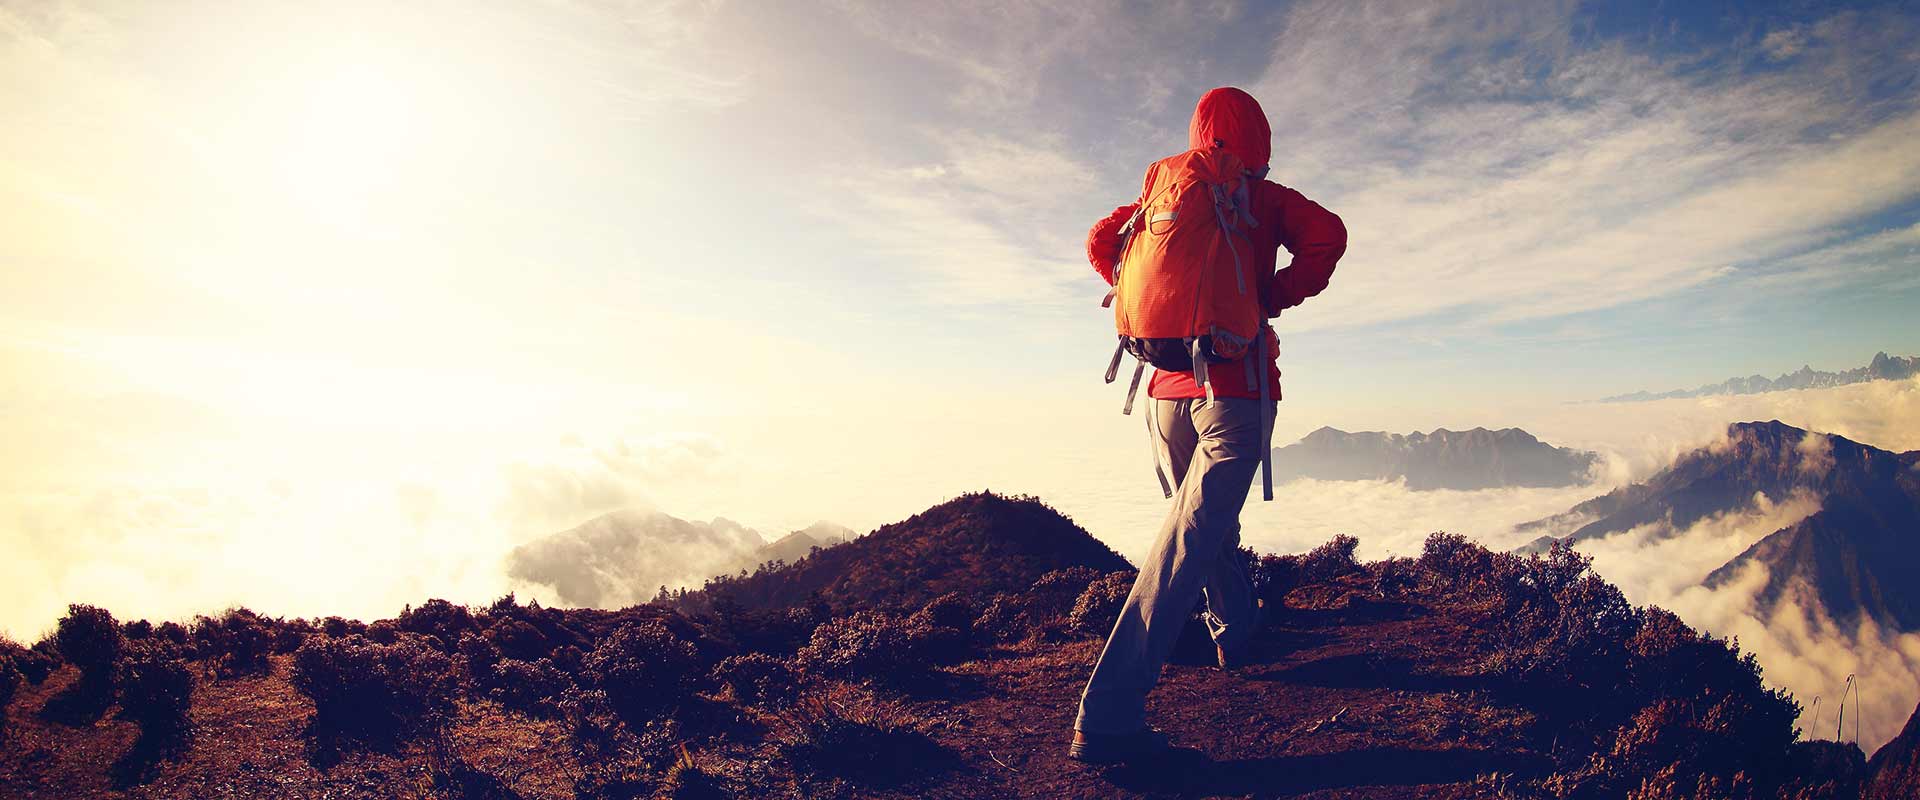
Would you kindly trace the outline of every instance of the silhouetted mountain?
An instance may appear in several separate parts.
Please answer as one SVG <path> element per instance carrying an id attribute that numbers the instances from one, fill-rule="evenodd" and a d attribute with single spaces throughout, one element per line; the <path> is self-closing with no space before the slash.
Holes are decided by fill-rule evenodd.
<path id="1" fill-rule="evenodd" d="M 1868 781 L 1865 794 L 1866 800 L 1910 800 L 1920 797 L 1920 708 L 1916 708 L 1900 734 L 1879 749 L 1867 763 Z"/>
<path id="2" fill-rule="evenodd" d="M 1077 566 L 1109 571 L 1128 568 L 1128 562 L 1066 517 L 1036 499 L 983 492 L 961 496 L 900 522 L 889 524 L 855 540 L 821 550 L 781 569 L 763 570 L 745 578 L 722 576 L 679 602 L 696 608 L 722 597 L 744 608 L 759 609 L 800 606 L 817 598 L 834 608 L 915 606 L 952 590 L 980 597 L 1024 588 L 1049 571 Z"/>
<path id="3" fill-rule="evenodd" d="M 1757 597 L 1763 610 L 1785 599 L 1816 603 L 1835 619 L 1849 625 L 1863 614 L 1902 630 L 1920 629 L 1920 474 L 1911 466 L 1918 453 L 1898 455 L 1830 436 L 1832 453 L 1831 478 L 1826 483 L 1820 510 L 1796 524 L 1773 533 L 1706 577 L 1708 587 L 1727 585 L 1750 564 L 1765 565 L 1769 578 Z"/>
<path id="4" fill-rule="evenodd" d="M 1752 394 L 1793 389 L 1822 388 L 1878 380 L 1903 380 L 1920 373 L 1920 357 L 1893 357 L 1884 352 L 1876 354 L 1868 366 L 1837 372 L 1818 371 L 1804 365 L 1800 370 L 1771 379 L 1757 374 L 1742 378 L 1732 378 L 1720 383 L 1706 385 L 1690 390 L 1676 390 L 1659 393 L 1643 391 L 1603 398 L 1598 402 L 1629 402 L 1720 395 Z"/>
<path id="5" fill-rule="evenodd" d="M 1648 480 L 1582 503 L 1566 513 L 1520 527 L 1572 531 L 1563 537 L 1543 536 L 1521 550 L 1541 553 L 1558 537 L 1578 543 L 1642 528 L 1653 539 L 1672 537 L 1715 515 L 1752 509 L 1760 497 L 1777 504 L 1799 497 L 1819 502 L 1819 509 L 1800 522 L 1773 533 L 1706 577 L 1708 587 L 1728 584 L 1749 562 L 1766 565 L 1770 577 L 1758 597 L 1763 611 L 1801 588 L 1836 620 L 1853 621 L 1862 612 L 1903 629 L 1920 628 L 1920 474 L 1914 467 L 1920 453 L 1895 454 L 1845 439 L 1774 422 L 1731 424 L 1725 440 L 1687 453 Z"/>
<path id="6" fill-rule="evenodd" d="M 1550 446 L 1520 429 L 1450 431 L 1443 428 L 1430 433 L 1392 434 L 1381 432 L 1351 433 L 1323 426 L 1295 444 L 1274 450 L 1273 465 L 1276 480 L 1311 478 L 1326 480 L 1405 480 L 1408 489 L 1477 489 L 1503 487 L 1559 487 L 1586 483 L 1598 456 L 1594 453 Z"/>

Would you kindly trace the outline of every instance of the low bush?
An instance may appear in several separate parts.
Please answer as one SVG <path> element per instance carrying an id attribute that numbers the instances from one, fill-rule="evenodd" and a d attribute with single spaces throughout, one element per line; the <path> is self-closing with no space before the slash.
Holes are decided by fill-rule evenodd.
<path id="1" fill-rule="evenodd" d="M 28 648 L 0 636 L 0 658 L 9 662 L 14 669 L 18 671 L 26 683 L 39 686 L 60 664 L 57 654 L 47 652 L 51 647 L 44 648 L 40 647 Z"/>
<path id="2" fill-rule="evenodd" d="M 366 626 L 364 637 L 370 641 L 380 644 L 392 644 L 398 641 L 400 632 L 395 622 L 391 620 L 378 620 Z"/>
<path id="3" fill-rule="evenodd" d="M 452 660 L 418 636 L 397 637 L 392 644 L 383 644 L 358 635 L 336 638 L 313 637 L 293 654 L 292 684 L 314 702 L 316 711 L 308 734 L 329 743 L 344 739 L 377 746 L 390 745 L 409 735 L 438 727 L 453 704 L 458 684 Z"/>
<path id="4" fill-rule="evenodd" d="M 226 610 L 219 618 L 199 617 L 191 629 L 190 636 L 196 656 L 208 662 L 217 676 L 225 678 L 266 674 L 272 669 L 269 657 L 274 650 L 275 634 L 273 623 L 244 608 Z"/>
<path id="5" fill-rule="evenodd" d="M 469 677 L 476 687 L 491 687 L 495 685 L 495 667 L 502 661 L 503 656 L 498 647 L 485 637 L 472 633 L 466 633 L 461 636 L 455 649 Z"/>
<path id="6" fill-rule="evenodd" d="M 1305 554 L 1301 561 L 1302 580 L 1309 583 L 1322 583 L 1359 572 L 1361 568 L 1355 557 L 1358 541 L 1354 536 L 1339 534 Z"/>
<path id="7" fill-rule="evenodd" d="M 1422 577 L 1446 589 L 1442 596 L 1481 618 L 1492 652 L 1481 671 L 1511 684 L 1531 697 L 1530 707 L 1559 730 L 1560 740 L 1587 738 L 1598 746 L 1585 762 L 1539 781 L 1543 793 L 1555 798 L 1636 798 L 1640 800 L 1703 800 L 1707 798 L 1801 796 L 1803 790 L 1781 784 L 1782 766 L 1791 760 L 1799 707 L 1785 692 L 1764 687 L 1758 662 L 1728 642 L 1697 633 L 1672 613 L 1658 608 L 1635 609 L 1616 588 L 1592 573 L 1591 560 L 1561 541 L 1544 553 L 1527 556 L 1491 552 L 1456 535 L 1432 534 L 1417 564 Z"/>
<path id="8" fill-rule="evenodd" d="M 593 684 L 604 692 L 613 709 L 630 721 L 644 719 L 658 712 L 678 705 L 685 697 L 690 679 L 694 677 L 700 665 L 699 655 L 692 643 L 678 636 L 656 619 L 627 624 L 614 631 L 585 657 L 583 667 Z"/>
<path id="9" fill-rule="evenodd" d="M 1088 585 L 1076 600 L 1067 618 L 1067 624 L 1070 629 L 1089 636 L 1105 636 L 1111 632 L 1138 574 L 1133 571 L 1116 571 L 1105 574 Z"/>
<path id="10" fill-rule="evenodd" d="M 77 604 L 69 606 L 69 613 L 58 622 L 52 639 L 64 661 L 75 666 L 80 672 L 79 679 L 48 701 L 41 711 L 48 718 L 70 725 L 89 725 L 100 719 L 115 699 L 114 669 L 128 645 L 121 628 L 108 611 L 92 606 Z"/>
<path id="11" fill-rule="evenodd" d="M 984 639 L 1002 641 L 1020 641 L 1035 637 L 1054 637 L 1065 629 L 1067 617 L 1079 598 L 1103 573 L 1089 567 L 1077 566 L 1049 572 L 1041 576 L 1025 592 L 997 594 L 979 614 L 974 624 L 974 631 Z"/>
<path id="12" fill-rule="evenodd" d="M 953 767 L 954 758 L 926 734 L 927 721 L 914 715 L 906 705 L 840 686 L 830 686 L 802 697 L 775 717 L 774 730 L 777 746 L 798 773 L 808 776 L 838 779 L 878 788 L 894 787 L 925 775 Z"/>
<path id="13" fill-rule="evenodd" d="M 272 634 L 270 652 L 276 655 L 290 654 L 298 649 L 309 637 L 319 635 L 320 631 L 317 625 L 309 620 L 297 619 L 263 620 L 264 624 L 268 627 Z"/>
<path id="14" fill-rule="evenodd" d="M 1422 570 L 1417 561 L 1406 558 L 1393 558 L 1372 563 L 1366 567 L 1372 581 L 1372 590 L 1375 595 L 1383 599 L 1392 600 L 1404 598 L 1414 593 L 1419 588 Z"/>
<path id="15" fill-rule="evenodd" d="M 816 628 L 808 644 L 799 651 L 796 659 L 805 671 L 815 674 L 882 681 L 889 681 L 924 673 L 929 664 L 909 640 L 903 619 L 886 612 L 863 610 L 825 622 Z"/>
<path id="16" fill-rule="evenodd" d="M 957 664 L 975 657 L 973 625 L 976 616 L 972 608 L 956 593 L 949 593 L 936 598 L 903 621 L 907 646 L 915 652 L 910 660 L 917 663 L 940 664 Z"/>
<path id="17" fill-rule="evenodd" d="M 7 709 L 25 678 L 15 665 L 14 657 L 9 653 L 0 650 L 0 725 L 4 725 L 7 715 Z"/>
<path id="18" fill-rule="evenodd" d="M 1366 571 L 1355 558 L 1358 540 L 1352 536 L 1341 534 L 1306 553 L 1294 555 L 1257 555 L 1250 549 L 1242 547 L 1240 553 L 1247 563 L 1247 571 L 1257 599 L 1269 610 L 1283 609 L 1287 595 L 1300 586 L 1329 582 Z"/>
<path id="19" fill-rule="evenodd" d="M 399 631 L 417 634 L 430 638 L 438 648 L 445 652 L 451 652 L 463 634 L 478 630 L 474 619 L 465 606 L 455 604 L 443 599 L 431 599 L 417 607 L 406 607 L 392 622 Z"/>
<path id="20" fill-rule="evenodd" d="M 797 690 L 797 678 L 792 669 L 783 660 L 759 653 L 748 653 L 723 659 L 716 667 L 714 673 L 715 680 L 730 693 L 737 702 L 778 705 L 792 698 Z"/>
<path id="21" fill-rule="evenodd" d="M 723 596 L 712 602 L 713 633 L 736 644 L 741 651 L 784 657 L 791 656 L 807 643 L 814 628 L 829 616 L 823 606 L 802 606 L 793 608 L 743 609 Z"/>
<path id="22" fill-rule="evenodd" d="M 364 635 L 367 629 L 366 625 L 356 620 L 351 620 L 336 616 L 329 616 L 322 620 L 319 625 L 320 632 L 330 637 L 340 638 L 352 635 Z"/>
<path id="23" fill-rule="evenodd" d="M 570 676 L 557 668 L 550 659 L 542 658 L 532 662 L 509 659 L 502 659 L 493 666 L 490 696 L 505 707 L 535 716 L 544 717 L 556 716 L 558 712 L 557 701 L 575 684 Z"/>
<path id="24" fill-rule="evenodd" d="M 174 621 L 166 621 L 154 627 L 154 638 L 179 648 L 187 648 L 191 643 L 190 631 L 184 626 Z"/>
<path id="25" fill-rule="evenodd" d="M 121 716 L 140 725 L 142 740 L 152 743 L 178 742 L 187 738 L 191 730 L 189 711 L 194 683 L 193 674 L 176 649 L 169 644 L 148 640 L 131 643 L 116 668 L 115 683 L 121 705 Z"/>
<path id="26" fill-rule="evenodd" d="M 103 609 L 88 605 L 74 604 L 69 606 L 69 613 L 58 622 L 55 637 L 59 651 L 65 661 L 74 665 L 82 674 L 82 680 L 104 686 L 111 685 L 112 671 L 126 645 L 122 631 L 110 613 Z"/>
<path id="27" fill-rule="evenodd" d="M 484 635 L 494 644 L 505 657 L 521 660 L 532 660 L 549 656 L 554 646 L 540 630 L 524 620 L 513 618 L 506 618 L 493 623 Z"/>

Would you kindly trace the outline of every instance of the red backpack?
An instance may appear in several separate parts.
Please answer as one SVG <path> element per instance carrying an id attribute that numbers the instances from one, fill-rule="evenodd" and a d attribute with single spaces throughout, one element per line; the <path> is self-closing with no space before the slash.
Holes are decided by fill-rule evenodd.
<path id="1" fill-rule="evenodd" d="M 1263 276 L 1256 275 L 1247 231 L 1258 226 L 1250 210 L 1251 177 L 1241 160 L 1221 147 L 1195 149 L 1157 161 L 1147 169 L 1137 210 L 1121 229 L 1120 253 L 1114 267 L 1114 286 L 1102 306 L 1113 306 L 1119 341 L 1104 378 L 1109 384 L 1116 379 L 1122 358 L 1130 353 L 1138 360 L 1122 412 L 1129 415 L 1146 365 L 1175 372 L 1190 371 L 1210 403 L 1216 399 L 1208 365 L 1244 359 L 1249 387 L 1260 393 L 1263 435 L 1270 425 L 1267 371 L 1270 359 L 1261 329 L 1265 316 L 1260 299 Z M 1270 457 L 1263 457 L 1266 499 L 1271 499 Z"/>

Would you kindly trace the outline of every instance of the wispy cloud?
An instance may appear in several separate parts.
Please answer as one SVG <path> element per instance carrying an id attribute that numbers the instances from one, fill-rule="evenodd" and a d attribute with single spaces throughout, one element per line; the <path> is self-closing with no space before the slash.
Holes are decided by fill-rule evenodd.
<path id="1" fill-rule="evenodd" d="M 1358 325 L 1467 309 L 1478 323 L 1559 316 L 1672 293 L 1718 279 L 1738 280 L 1749 270 L 1836 238 L 1847 225 L 1920 194 L 1920 118 L 1909 83 L 1889 97 L 1843 65 L 1898 79 L 1913 63 L 1865 64 L 1850 46 L 1872 26 L 1904 27 L 1905 19 L 1843 16 L 1776 39 L 1765 51 L 1782 64 L 1756 69 L 1735 41 L 1700 52 L 1595 39 L 1583 31 L 1572 5 L 1533 4 L 1520 12 L 1506 5 L 1459 1 L 1445 4 L 1307 3 L 1292 11 L 1259 91 L 1276 122 L 1276 178 L 1319 196 L 1347 218 L 1354 239 L 1335 290 L 1300 314 L 1295 325 Z"/>

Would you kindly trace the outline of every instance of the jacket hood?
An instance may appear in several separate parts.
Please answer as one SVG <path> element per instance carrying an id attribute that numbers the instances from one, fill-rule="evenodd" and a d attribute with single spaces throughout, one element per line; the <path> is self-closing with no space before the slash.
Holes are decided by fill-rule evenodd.
<path id="1" fill-rule="evenodd" d="M 1271 149 L 1271 131 L 1268 119 L 1255 98 L 1243 90 L 1232 87 L 1220 87 L 1206 92 L 1196 106 L 1189 128 L 1189 149 L 1211 148 L 1218 140 L 1224 149 L 1240 158 L 1249 168 L 1256 170 L 1269 164 Z"/>

